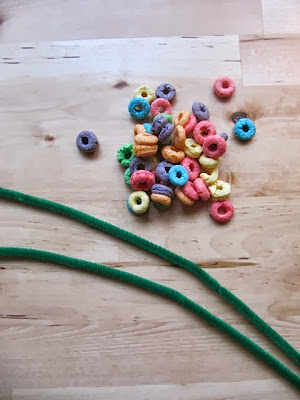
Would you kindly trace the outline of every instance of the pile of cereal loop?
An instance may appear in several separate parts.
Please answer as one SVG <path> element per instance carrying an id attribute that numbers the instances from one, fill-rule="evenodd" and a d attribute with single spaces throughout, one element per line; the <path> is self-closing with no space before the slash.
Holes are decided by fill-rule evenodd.
<path id="1" fill-rule="evenodd" d="M 226 151 L 228 135 L 224 132 L 217 134 L 215 126 L 209 120 L 210 114 L 206 105 L 200 102 L 195 102 L 192 106 L 192 112 L 183 109 L 173 120 L 171 103 L 176 95 L 176 90 L 172 84 L 163 83 L 159 85 L 155 92 L 148 86 L 144 85 L 136 89 L 128 107 L 131 117 L 136 120 L 143 120 L 151 113 L 152 123 L 139 123 L 134 126 L 134 144 L 126 144 L 119 149 L 117 155 L 118 162 L 125 168 L 124 179 L 126 184 L 134 190 L 129 196 L 127 202 L 128 210 L 136 215 L 144 214 L 148 209 L 151 201 L 157 209 L 169 209 L 175 196 L 184 206 L 191 206 L 197 201 L 213 200 L 210 210 L 211 217 L 218 222 L 225 222 L 231 219 L 234 213 L 234 207 L 228 199 L 231 190 L 230 183 L 218 179 L 218 170 L 221 158 Z M 235 91 L 234 82 L 229 78 L 217 78 L 213 89 L 218 97 L 230 97 Z M 244 125 L 238 119 L 235 131 L 245 139 L 241 133 Z M 244 122 L 251 131 L 252 138 L 254 128 L 249 121 Z"/>

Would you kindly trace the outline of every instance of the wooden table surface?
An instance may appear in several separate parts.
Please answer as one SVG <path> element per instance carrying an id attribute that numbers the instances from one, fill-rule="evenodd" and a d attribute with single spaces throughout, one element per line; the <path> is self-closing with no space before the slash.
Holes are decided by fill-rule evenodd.
<path id="1" fill-rule="evenodd" d="M 300 6 L 299 0 L 157 1 L 123 1 L 69 0 L 2 0 L 0 4 L 0 178 L 1 186 L 48 198 L 80 209 L 138 234 L 195 261 L 244 301 L 300 351 L 299 199 L 300 107 Z M 190 399 L 197 400 L 286 400 L 300 398 L 291 386 L 233 341 L 171 302 L 120 283 L 45 263 L 20 260 L 0 260 L 0 400 Z M 221 163 L 221 177 L 231 183 L 236 216 L 228 225 L 220 226 L 210 219 L 207 204 L 198 204 L 186 210 L 178 202 L 165 214 L 151 208 L 147 216 L 137 219 L 126 211 L 126 201 L 129 191 L 123 182 L 122 171 L 116 161 L 116 151 L 124 143 L 132 141 L 134 125 L 126 110 L 134 89 L 144 83 L 154 87 L 165 80 L 173 83 L 178 90 L 173 114 L 199 100 L 207 104 L 217 130 L 229 132 L 228 150 Z M 23 246 L 57 252 L 106 264 L 162 283 L 179 290 L 246 334 L 296 371 L 292 364 L 240 315 L 187 273 L 128 245 L 72 221 L 38 210 L 0 200 L 0 246 Z M 231 114 L 245 110 L 257 126 L 257 135 L 249 144 L 239 143 L 233 136 Z M 98 134 L 101 150 L 97 156 L 87 159 L 78 153 L 75 143 L 77 132 L 88 128 Z M 230 75 L 237 84 L 236 93 L 230 101 L 220 101 L 212 94 L 212 83 L 218 75 Z"/>

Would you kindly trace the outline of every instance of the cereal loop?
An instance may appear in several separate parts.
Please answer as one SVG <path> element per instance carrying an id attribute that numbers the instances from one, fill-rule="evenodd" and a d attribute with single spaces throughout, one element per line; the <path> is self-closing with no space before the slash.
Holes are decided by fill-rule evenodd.
<path id="1" fill-rule="evenodd" d="M 213 198 L 221 200 L 227 198 L 230 194 L 231 189 L 230 184 L 221 180 L 217 180 L 214 184 L 208 187 L 209 190 Z"/>
<path id="2" fill-rule="evenodd" d="M 184 127 L 188 122 L 189 120 L 189 115 L 190 115 L 189 111 L 185 110 L 182 110 L 177 116 L 175 119 L 175 126 L 180 125 Z"/>
<path id="3" fill-rule="evenodd" d="M 145 213 L 148 209 L 150 202 L 149 196 L 143 191 L 135 191 L 129 195 L 127 202 L 127 206 L 128 210 L 137 215 L 139 215 Z"/>
<path id="4" fill-rule="evenodd" d="M 134 139 L 136 145 L 155 145 L 158 143 L 158 139 L 156 136 L 147 134 L 148 133 L 140 133 L 136 135 Z"/>
<path id="5" fill-rule="evenodd" d="M 194 186 L 196 191 L 198 195 L 201 200 L 206 201 L 210 198 L 210 193 L 204 182 L 201 178 L 197 178 L 194 182 Z"/>
<path id="6" fill-rule="evenodd" d="M 165 195 L 154 193 L 152 193 L 151 196 L 151 200 L 154 202 L 156 202 L 165 206 L 170 206 L 171 204 L 171 198 Z"/>
<path id="7" fill-rule="evenodd" d="M 194 180 L 199 177 L 200 171 L 200 167 L 198 162 L 196 159 L 188 157 L 185 157 L 181 162 L 181 164 L 187 171 L 189 175 L 189 180 L 193 181 Z"/>
<path id="8" fill-rule="evenodd" d="M 150 109 L 152 117 L 154 117 L 159 114 L 162 113 L 164 113 L 171 114 L 172 110 L 171 105 L 169 101 L 163 98 L 158 98 L 152 102 Z"/>
<path id="9" fill-rule="evenodd" d="M 131 187 L 135 190 L 142 191 L 146 191 L 150 189 L 155 183 L 155 177 L 153 173 L 145 170 L 140 170 L 133 173 L 130 179 L 130 183 Z"/>
<path id="10" fill-rule="evenodd" d="M 198 200 L 199 197 L 194 185 L 194 183 L 190 181 L 188 181 L 182 188 L 182 192 L 191 199 L 196 200 Z"/>
<path id="11" fill-rule="evenodd" d="M 134 136 L 136 136 L 138 134 L 146 134 L 147 132 L 147 131 L 144 125 L 142 124 L 136 124 L 134 127 Z"/>
<path id="12" fill-rule="evenodd" d="M 177 148 L 182 150 L 184 146 L 186 139 L 186 135 L 185 130 L 181 125 L 177 125 L 175 128 L 173 135 L 172 145 Z"/>
<path id="13" fill-rule="evenodd" d="M 179 163 L 182 161 L 185 156 L 185 153 L 181 150 L 173 146 L 164 146 L 161 151 L 161 153 L 164 159 L 169 162 L 174 164 Z"/>
<path id="14" fill-rule="evenodd" d="M 235 84 L 233 80 L 231 78 L 227 77 L 219 77 L 214 83 L 213 89 L 217 96 L 218 96 L 222 98 L 227 98 L 232 96 L 232 95 L 235 91 Z"/>
<path id="15" fill-rule="evenodd" d="M 197 123 L 197 121 L 196 117 L 192 114 L 190 114 L 189 117 L 189 119 L 187 123 L 184 127 L 186 134 L 187 134 L 191 133 L 194 129 Z"/>
<path id="16" fill-rule="evenodd" d="M 220 162 L 220 158 L 215 159 L 205 156 L 205 154 L 202 154 L 199 159 L 199 162 L 201 166 L 207 169 L 212 169 L 217 168 Z"/>
<path id="17" fill-rule="evenodd" d="M 221 157 L 226 151 L 226 146 L 227 148 L 226 142 L 221 136 L 217 135 L 213 135 L 206 138 L 204 141 L 202 149 L 203 149 L 203 153 L 208 157 L 216 159 L 217 158 Z"/>
<path id="18" fill-rule="evenodd" d="M 205 182 L 207 186 L 209 186 L 213 184 L 217 181 L 218 177 L 218 168 L 216 168 L 212 170 L 211 169 L 210 173 L 206 173 L 206 172 L 200 174 L 200 178 Z"/>
<path id="19" fill-rule="evenodd" d="M 171 183 L 175 186 L 181 186 L 185 185 L 188 181 L 189 177 L 188 173 L 185 168 L 180 165 L 174 165 L 169 171 L 169 179 Z"/>
<path id="20" fill-rule="evenodd" d="M 207 120 L 197 123 L 193 131 L 193 136 L 196 142 L 200 144 L 201 145 L 203 144 L 205 139 L 209 136 L 217 134 L 216 133 L 216 129 L 214 125 L 209 121 L 205 121 Z"/>
<path id="21" fill-rule="evenodd" d="M 148 101 L 141 97 L 137 97 L 132 99 L 131 100 L 128 107 L 128 110 L 132 118 L 136 119 L 137 120 L 144 119 L 149 113 L 150 109 L 150 105 Z"/>
<path id="22" fill-rule="evenodd" d="M 181 188 L 180 187 L 176 187 L 175 190 L 175 195 L 178 200 L 184 205 L 188 206 L 192 206 L 194 204 L 195 200 L 191 199 L 183 193 Z"/>
<path id="23" fill-rule="evenodd" d="M 148 101 L 150 103 L 153 101 L 154 97 L 154 92 L 149 86 L 145 85 L 141 86 L 134 91 L 134 98 L 141 97 Z"/>
<path id="24" fill-rule="evenodd" d="M 136 157 L 148 157 L 156 154 L 158 150 L 158 146 L 156 145 L 134 145 L 133 147 L 134 153 Z"/>
<path id="25" fill-rule="evenodd" d="M 220 202 L 216 202 L 212 203 L 210 210 L 210 214 L 215 221 L 219 222 L 226 222 L 228 221 L 233 217 L 234 213 L 234 208 L 231 202 L 227 201 L 224 201 Z"/>
<path id="26" fill-rule="evenodd" d="M 189 138 L 187 139 L 186 140 L 183 149 L 185 153 L 188 157 L 195 158 L 199 158 L 199 157 L 202 152 L 202 147 L 193 139 Z"/>

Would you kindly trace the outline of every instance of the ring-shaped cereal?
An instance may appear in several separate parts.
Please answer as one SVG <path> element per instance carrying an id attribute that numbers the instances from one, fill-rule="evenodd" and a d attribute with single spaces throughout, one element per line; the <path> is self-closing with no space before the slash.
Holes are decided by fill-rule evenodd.
<path id="1" fill-rule="evenodd" d="M 189 116 L 189 119 L 187 123 L 184 127 L 186 134 L 187 134 L 191 133 L 194 129 L 197 123 L 197 120 L 194 114 L 191 113 Z"/>
<path id="2" fill-rule="evenodd" d="M 134 192 L 130 194 L 127 200 L 127 206 L 128 210 L 134 214 L 139 215 L 143 214 L 144 213 L 148 210 L 150 201 L 149 196 L 143 191 L 134 191 Z"/>
<path id="3" fill-rule="evenodd" d="M 232 218 L 234 214 L 234 208 L 231 202 L 227 201 L 219 201 L 221 202 L 216 202 L 212 203 L 210 210 L 210 214 L 215 221 L 219 222 L 226 222 Z"/>
<path id="4" fill-rule="evenodd" d="M 150 103 L 153 101 L 154 97 L 154 92 L 150 87 L 146 85 L 143 85 L 139 87 L 134 91 L 134 98 L 141 97 L 148 101 Z"/>
<path id="5" fill-rule="evenodd" d="M 134 157 L 130 163 L 129 166 L 131 175 L 135 172 L 139 170 L 144 170 L 151 171 L 153 168 L 151 161 L 149 159 L 145 159 L 138 157 Z"/>
<path id="6" fill-rule="evenodd" d="M 200 174 L 200 178 L 205 182 L 207 186 L 209 186 L 213 184 L 217 181 L 218 177 L 218 168 L 215 168 L 210 171 L 208 171 L 209 173 L 204 172 Z"/>
<path id="7" fill-rule="evenodd" d="M 194 183 L 194 187 L 198 195 L 201 200 L 206 201 L 210 198 L 210 193 L 204 182 L 201 178 L 197 178 L 193 183 Z"/>
<path id="8" fill-rule="evenodd" d="M 158 137 L 153 135 L 150 135 L 145 132 L 146 133 L 140 133 L 135 136 L 134 141 L 136 145 L 156 145 L 158 142 Z"/>
<path id="9" fill-rule="evenodd" d="M 130 169 L 129 167 L 125 170 L 124 175 L 124 180 L 126 184 L 126 185 L 130 186 L 130 178 L 131 176 Z"/>
<path id="10" fill-rule="evenodd" d="M 197 143 L 194 139 L 190 138 L 189 138 L 187 139 L 186 140 L 183 149 L 183 150 L 188 157 L 195 158 L 199 158 L 202 152 L 202 148 L 200 144 Z"/>
<path id="11" fill-rule="evenodd" d="M 133 148 L 135 156 L 143 158 L 152 156 L 156 154 L 158 150 L 158 145 L 134 145 Z"/>
<path id="12" fill-rule="evenodd" d="M 185 168 L 180 165 L 174 165 L 169 171 L 169 179 L 171 183 L 175 186 L 181 186 L 185 185 L 188 182 L 189 178 L 188 172 L 187 172 Z"/>
<path id="13" fill-rule="evenodd" d="M 180 163 L 183 159 L 185 157 L 185 153 L 181 150 L 173 146 L 165 146 L 161 149 L 161 153 L 164 159 L 169 162 L 175 164 Z"/>
<path id="14" fill-rule="evenodd" d="M 233 80 L 231 78 L 227 77 L 220 77 L 215 80 L 213 87 L 216 94 L 217 95 L 222 98 L 227 98 L 232 96 L 232 95 L 235 91 L 235 84 Z"/>
<path id="15" fill-rule="evenodd" d="M 162 162 L 159 162 L 156 168 L 156 172 L 158 177 L 161 181 L 165 183 L 169 182 L 169 170 L 172 168 L 173 164 L 169 162 L 165 161 L 160 161 Z"/>
<path id="16" fill-rule="evenodd" d="M 234 128 L 234 132 L 236 137 L 241 140 L 248 140 L 252 138 L 255 134 L 256 133 L 256 129 L 255 125 L 250 119 L 246 118 L 242 118 L 237 121 Z"/>
<path id="17" fill-rule="evenodd" d="M 179 201 L 183 204 L 187 206 L 192 206 L 195 202 L 195 200 L 191 199 L 183 193 L 181 187 L 176 187 L 175 190 L 175 195 Z"/>
<path id="18" fill-rule="evenodd" d="M 208 157 L 216 159 L 217 158 L 221 157 L 226 151 L 227 144 L 223 137 L 222 137 L 218 135 L 214 135 L 207 137 L 204 142 L 202 148 L 204 154 Z"/>
<path id="19" fill-rule="evenodd" d="M 220 162 L 220 158 L 215 159 L 207 157 L 205 154 L 201 154 L 200 159 L 199 157 L 199 162 L 201 166 L 205 168 L 210 170 L 213 169 L 217 168 Z"/>
<path id="20" fill-rule="evenodd" d="M 171 105 L 169 101 L 163 98 L 158 98 L 151 103 L 151 107 L 150 109 L 152 117 L 154 117 L 159 114 L 161 113 L 164 114 L 164 113 L 171 114 L 172 110 L 172 109 Z"/>
<path id="21" fill-rule="evenodd" d="M 207 120 L 209 119 L 210 115 L 209 111 L 206 105 L 200 102 L 195 102 L 192 106 L 192 110 L 198 121 Z"/>
<path id="22" fill-rule="evenodd" d="M 151 130 L 152 124 L 150 123 L 144 123 L 143 125 L 145 129 L 148 134 L 151 134 Z"/>
<path id="23" fill-rule="evenodd" d="M 189 175 L 189 180 L 193 181 L 194 180 L 199 177 L 200 172 L 200 168 L 199 163 L 196 159 L 188 157 L 185 157 L 181 162 L 181 164 L 187 171 Z"/>
<path id="24" fill-rule="evenodd" d="M 125 144 L 118 150 L 117 155 L 117 159 L 120 164 L 124 167 L 127 168 L 134 157 L 133 145 L 131 144 Z"/>
<path id="25" fill-rule="evenodd" d="M 171 123 L 173 122 L 173 119 L 171 115 L 167 113 L 159 113 L 161 114 L 157 114 L 153 119 L 153 121 L 154 123 L 156 119 L 162 116 L 166 118 L 167 118 L 168 122 Z"/>
<path id="26" fill-rule="evenodd" d="M 191 199 L 196 200 L 198 200 L 199 197 L 194 185 L 194 183 L 190 181 L 189 181 L 181 188 L 183 193 Z"/>
<path id="27" fill-rule="evenodd" d="M 147 132 L 145 127 L 144 124 L 136 124 L 134 127 L 134 136 L 138 135 L 139 134 L 146 134 Z"/>
<path id="28" fill-rule="evenodd" d="M 221 180 L 217 180 L 214 184 L 208 187 L 209 190 L 213 198 L 217 199 L 222 200 L 226 198 L 230 195 L 231 189 L 230 184 Z"/>
<path id="29" fill-rule="evenodd" d="M 174 123 L 175 121 L 175 126 L 180 125 L 184 127 L 187 123 L 188 123 L 190 114 L 189 111 L 185 110 L 182 110 L 176 117 Z"/>
<path id="30" fill-rule="evenodd" d="M 216 133 L 216 129 L 214 125 L 209 121 L 205 121 L 207 120 L 197 123 L 193 131 L 193 137 L 195 141 L 201 145 L 203 144 L 205 139 L 209 136 L 217 134 Z"/>
<path id="31" fill-rule="evenodd" d="M 139 191 L 148 191 L 155 183 L 155 177 L 153 173 L 145 170 L 141 170 L 134 172 L 131 176 L 130 180 L 130 184 L 133 189 Z"/>
<path id="32" fill-rule="evenodd" d="M 156 90 L 155 93 L 156 97 L 159 98 L 163 98 L 169 101 L 170 102 L 175 98 L 176 94 L 176 90 L 174 86 L 170 84 L 166 83 L 162 83 L 164 84 L 159 85 Z"/>
<path id="33" fill-rule="evenodd" d="M 165 195 L 154 193 L 152 193 L 150 197 L 153 202 L 158 203 L 164 206 L 170 206 L 172 201 L 171 198 Z"/>
<path id="34" fill-rule="evenodd" d="M 177 148 L 182 150 L 184 146 L 186 139 L 186 134 L 185 129 L 183 126 L 179 125 L 177 125 L 174 130 L 172 142 L 172 145 Z"/>
<path id="35" fill-rule="evenodd" d="M 131 100 L 128 107 L 128 110 L 132 118 L 139 120 L 144 119 L 149 113 L 150 109 L 150 105 L 148 101 L 141 97 L 137 97 L 132 99 Z"/>

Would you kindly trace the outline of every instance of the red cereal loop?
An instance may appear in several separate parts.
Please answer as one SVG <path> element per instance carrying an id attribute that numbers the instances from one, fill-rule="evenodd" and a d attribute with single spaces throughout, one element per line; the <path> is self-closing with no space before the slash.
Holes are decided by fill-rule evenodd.
<path id="1" fill-rule="evenodd" d="M 163 98 L 158 98 L 151 103 L 150 111 L 153 118 L 154 117 L 159 114 L 162 113 L 164 113 L 171 114 L 172 110 L 171 105 L 169 101 Z"/>
<path id="2" fill-rule="evenodd" d="M 194 129 L 197 123 L 197 120 L 195 116 L 193 115 L 195 114 L 190 114 L 188 122 L 184 127 L 186 134 L 191 133 Z"/>
<path id="3" fill-rule="evenodd" d="M 133 189 L 137 191 L 146 191 L 150 189 L 155 183 L 155 177 L 153 173 L 149 171 L 145 170 L 139 170 L 135 172 L 131 176 L 130 180 L 130 184 Z"/>
<path id="4" fill-rule="evenodd" d="M 200 199 L 206 201 L 210 198 L 210 193 L 204 182 L 201 178 L 197 178 L 193 183 L 196 191 Z"/>
<path id="5" fill-rule="evenodd" d="M 221 202 L 216 202 L 212 203 L 210 210 L 210 215 L 211 213 L 212 218 L 218 222 L 226 222 L 228 221 L 233 217 L 234 213 L 234 208 L 231 202 L 227 201 L 219 201 Z"/>
<path id="6" fill-rule="evenodd" d="M 215 159 L 219 158 L 220 157 L 225 153 L 227 145 L 226 142 L 223 137 L 222 137 L 218 135 L 213 135 L 208 137 L 204 140 L 204 141 L 202 149 L 204 154 L 208 157 Z"/>
<path id="7" fill-rule="evenodd" d="M 189 181 L 181 188 L 183 193 L 188 197 L 193 200 L 198 200 L 199 197 L 196 190 L 195 189 L 193 182 Z"/>
<path id="8" fill-rule="evenodd" d="M 200 168 L 198 160 L 189 157 L 185 157 L 181 162 L 181 164 L 187 171 L 189 175 L 189 180 L 193 181 L 200 176 Z"/>
<path id="9" fill-rule="evenodd" d="M 209 136 L 214 135 L 216 135 L 216 129 L 214 125 L 209 121 L 204 120 L 196 124 L 196 125 L 193 131 L 193 136 L 195 141 L 201 145 L 203 144 L 205 139 Z"/>
<path id="10" fill-rule="evenodd" d="M 220 77 L 216 79 L 213 86 L 215 94 L 222 98 L 227 98 L 231 96 L 235 91 L 235 84 L 233 80 L 231 78 L 227 77 Z"/>

